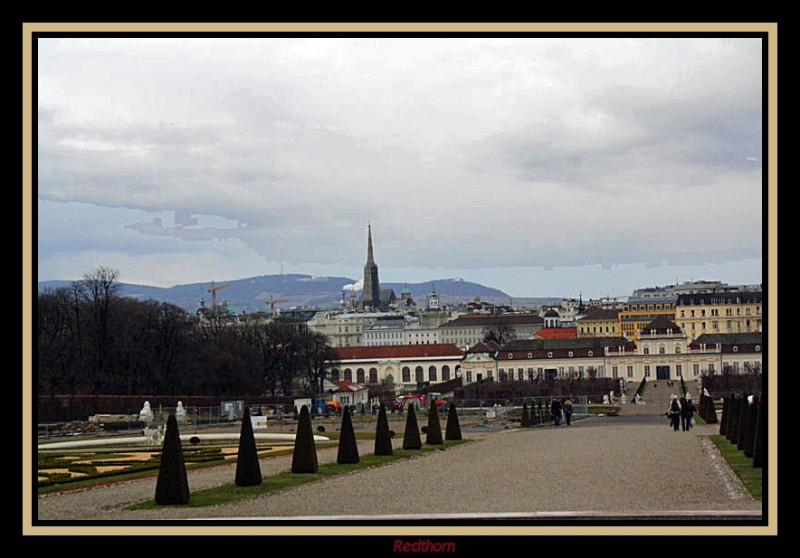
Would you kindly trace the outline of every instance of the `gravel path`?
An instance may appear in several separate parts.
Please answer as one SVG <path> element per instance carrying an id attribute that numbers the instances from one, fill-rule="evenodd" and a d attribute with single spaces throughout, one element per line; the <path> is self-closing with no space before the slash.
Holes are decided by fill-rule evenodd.
<path id="1" fill-rule="evenodd" d="M 162 508 L 157 510 L 125 511 L 127 504 L 153 498 L 156 479 L 151 478 L 84 490 L 39 496 L 37 517 L 42 520 L 137 520 L 203 518 L 246 518 L 362 516 L 421 514 L 500 514 L 554 512 L 596 512 L 604 514 L 709 511 L 761 511 L 761 502 L 750 498 L 705 435 L 716 433 L 716 426 L 698 426 L 688 433 L 671 431 L 664 420 L 651 416 L 590 418 L 576 422 L 570 427 L 501 430 L 496 432 L 466 435 L 475 441 L 449 449 L 351 474 L 346 474 L 234 504 L 201 508 Z M 189 483 L 192 490 L 233 482 L 235 465 L 224 465 L 190 472 Z M 262 459 L 261 464 L 263 475 L 289 469 L 291 456 Z M 335 461 L 336 449 L 319 449 L 319 462 Z M 361 454 L 371 453 L 374 442 L 359 442 Z"/>

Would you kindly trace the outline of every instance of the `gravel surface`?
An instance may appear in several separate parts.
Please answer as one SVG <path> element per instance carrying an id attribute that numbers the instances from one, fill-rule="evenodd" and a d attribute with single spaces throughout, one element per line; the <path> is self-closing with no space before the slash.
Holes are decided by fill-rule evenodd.
<path id="1" fill-rule="evenodd" d="M 93 488 L 39 496 L 37 509 L 39 520 L 150 520 L 200 518 L 242 518 L 374 516 L 417 514 L 504 514 L 542 512 L 596 512 L 615 515 L 628 513 L 761 510 L 761 502 L 749 497 L 706 436 L 717 432 L 716 426 L 697 426 L 689 432 L 673 432 L 662 418 L 651 416 L 586 418 L 570 426 L 464 433 L 474 441 L 453 448 L 359 472 L 341 475 L 234 504 L 200 508 L 163 508 L 155 510 L 127 511 L 122 508 L 132 503 L 154 498 L 155 477 Z M 190 490 L 232 483 L 236 465 L 224 465 L 189 472 Z M 261 460 L 262 475 L 290 469 L 291 456 L 280 456 Z M 336 449 L 319 449 L 319 462 L 335 461 Z M 361 455 L 372 452 L 374 441 L 359 442 Z M 403 440 L 394 439 L 397 448 Z"/>

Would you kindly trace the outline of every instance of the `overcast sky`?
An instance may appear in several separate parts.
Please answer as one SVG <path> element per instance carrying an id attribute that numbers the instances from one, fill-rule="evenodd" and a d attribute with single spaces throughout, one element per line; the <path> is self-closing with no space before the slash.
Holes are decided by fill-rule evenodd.
<path id="1" fill-rule="evenodd" d="M 381 281 L 414 282 L 457 276 L 501 289 L 513 296 L 626 296 L 635 288 L 702 279 L 749 284 L 762 282 L 762 44 L 759 39 L 603 38 L 433 38 L 38 39 L 38 279 L 75 279 L 102 265 L 119 270 L 121 281 L 159 286 L 235 279 L 282 272 L 361 278 L 365 261 L 367 222 L 371 222 Z"/>

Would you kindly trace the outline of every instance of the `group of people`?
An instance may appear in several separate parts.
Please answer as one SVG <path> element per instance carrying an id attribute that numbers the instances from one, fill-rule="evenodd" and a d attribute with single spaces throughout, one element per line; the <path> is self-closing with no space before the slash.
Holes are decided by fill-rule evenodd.
<path id="1" fill-rule="evenodd" d="M 561 400 L 555 396 L 552 400 L 550 410 L 554 426 L 559 426 L 563 415 L 567 426 L 571 426 L 571 419 L 573 412 L 573 405 L 570 399 L 566 399 L 562 405 Z"/>
<path id="2" fill-rule="evenodd" d="M 677 396 L 673 396 L 666 414 L 669 418 L 670 424 L 674 431 L 678 431 L 680 427 L 684 432 L 689 431 L 692 427 L 692 419 L 696 409 L 691 401 L 691 397 L 683 396 L 679 400 Z"/>

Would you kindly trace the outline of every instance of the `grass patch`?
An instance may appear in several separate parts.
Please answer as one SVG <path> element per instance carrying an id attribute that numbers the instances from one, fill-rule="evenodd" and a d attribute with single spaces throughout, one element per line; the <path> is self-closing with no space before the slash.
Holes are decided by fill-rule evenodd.
<path id="1" fill-rule="evenodd" d="M 762 499 L 762 468 L 757 468 L 752 466 L 753 460 L 747 457 L 733 444 L 724 435 L 713 435 L 709 437 L 714 443 L 731 468 L 739 478 L 751 496 L 758 499 Z"/>
<path id="2" fill-rule="evenodd" d="M 263 477 L 262 484 L 248 487 L 239 487 L 234 484 L 226 485 L 198 491 L 191 493 L 189 504 L 177 506 L 161 506 L 151 500 L 135 504 L 125 509 L 132 510 L 155 509 L 165 507 L 202 507 L 229 503 L 266 494 L 345 473 L 349 473 L 387 464 L 399 460 L 412 458 L 428 452 L 437 451 L 442 451 L 465 442 L 469 440 L 460 440 L 456 441 L 445 441 L 443 445 L 424 445 L 420 450 L 412 450 L 394 449 L 392 456 L 376 456 L 372 454 L 360 456 L 360 462 L 356 464 L 348 464 L 328 463 L 320 465 L 316 474 L 297 474 L 287 471 L 274 475 Z"/>

